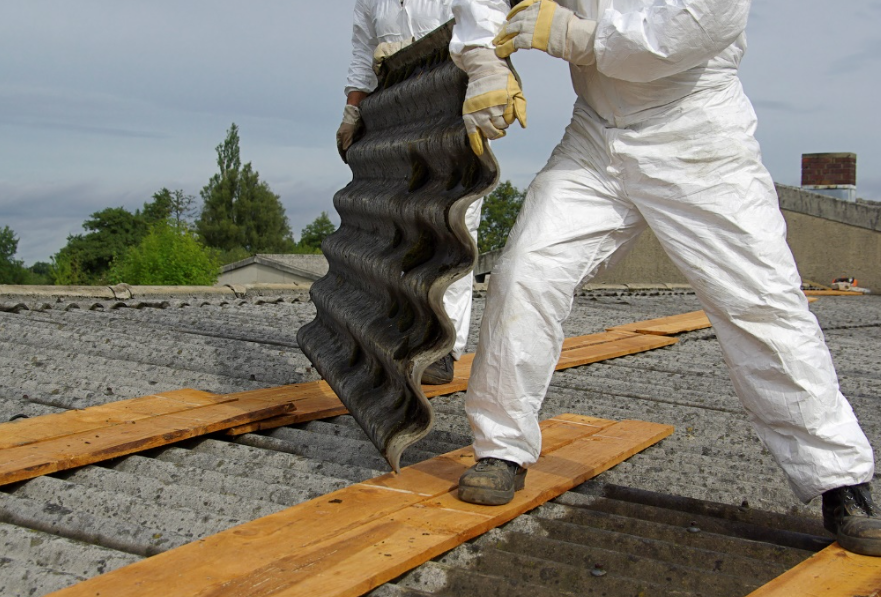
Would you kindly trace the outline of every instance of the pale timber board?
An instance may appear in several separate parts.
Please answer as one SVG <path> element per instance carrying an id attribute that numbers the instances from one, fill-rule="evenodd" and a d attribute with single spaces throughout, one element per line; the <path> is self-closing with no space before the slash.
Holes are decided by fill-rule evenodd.
<path id="1" fill-rule="evenodd" d="M 254 398 L 237 398 L 225 402 L 128 422 L 5 449 L 0 452 L 0 485 L 6 484 L 114 458 L 221 430 L 253 420 L 276 416 L 295 408 L 292 402 L 268 402 L 262 395 Z"/>
<path id="2" fill-rule="evenodd" d="M 561 356 L 556 367 L 557 370 L 583 365 L 663 347 L 676 343 L 674 339 L 628 332 L 614 331 L 569 338 L 564 341 Z M 297 400 L 297 411 L 289 415 L 263 420 L 229 429 L 225 433 L 231 436 L 334 416 L 348 412 L 325 382 L 312 382 L 321 384 L 323 401 L 316 400 L 309 405 Z M 435 385 L 422 385 L 422 391 L 428 399 L 467 390 L 471 372 L 474 354 L 470 352 L 454 363 L 454 379 L 451 383 Z"/>
<path id="3" fill-rule="evenodd" d="M 607 331 L 628 331 L 642 334 L 669 335 L 687 332 L 711 327 L 711 323 L 703 311 L 695 311 L 684 314 L 649 320 L 607 328 Z"/>
<path id="4" fill-rule="evenodd" d="M 881 597 L 881 558 L 858 555 L 845 550 L 836 543 L 833 544 L 751 593 L 748 597 Z"/>
<path id="5" fill-rule="evenodd" d="M 660 336 L 639 334 L 605 343 L 587 346 L 580 348 L 575 348 L 563 352 L 555 369 L 561 370 L 566 368 L 588 364 L 638 353 L 671 345 L 679 341 L 675 338 Z"/>
<path id="6" fill-rule="evenodd" d="M 218 395 L 192 389 L 182 389 L 80 409 L 44 415 L 0 424 L 0 449 L 8 448 L 47 440 L 68 435 L 127 423 L 151 417 L 234 400 L 228 396 Z"/>
<path id="7" fill-rule="evenodd" d="M 335 416 L 347 414 L 348 411 L 327 383 L 322 381 L 294 385 L 302 391 L 294 400 L 297 409 L 292 413 L 260 420 L 245 424 L 232 427 L 225 431 L 225 435 L 236 436 L 265 429 L 270 429 Z"/>
<path id="8" fill-rule="evenodd" d="M 116 402 L 83 410 L 42 416 L 1 425 L 0 438 L 0 485 L 98 462 L 217 431 L 224 431 L 231 436 L 344 414 L 348 412 L 325 381 L 318 381 L 223 395 L 215 395 L 194 390 L 183 390 Z M 641 352 L 673 344 L 676 339 L 617 331 L 566 339 L 557 368 L 558 370 Z M 474 355 L 468 354 L 455 363 L 453 383 L 435 386 L 422 386 L 428 398 L 466 390 Z"/>
<path id="9" fill-rule="evenodd" d="M 337 491 L 302 504 L 150 558 L 52 594 L 58 597 L 161 595 L 171 597 L 357 596 L 362 594 L 420 564 L 547 501 L 669 435 L 674 430 L 670 426 L 634 421 L 619 422 L 569 415 L 542 423 L 544 445 L 541 459 L 528 471 L 526 487 L 509 505 L 493 507 L 476 506 L 458 501 L 455 496 L 457 478 L 474 460 L 467 447 L 403 469 L 400 474 L 390 474 Z"/>
<path id="10" fill-rule="evenodd" d="M 836 296 L 865 296 L 865 293 L 850 291 L 826 290 L 807 290 L 803 293 L 809 297 Z"/>

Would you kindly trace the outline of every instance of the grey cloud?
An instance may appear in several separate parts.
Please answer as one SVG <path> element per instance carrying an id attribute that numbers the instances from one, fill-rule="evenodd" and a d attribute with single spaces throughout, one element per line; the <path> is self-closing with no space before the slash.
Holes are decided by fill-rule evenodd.
<path id="1" fill-rule="evenodd" d="M 849 54 L 837 59 L 830 64 L 826 70 L 827 75 L 834 77 L 862 72 L 877 79 L 879 75 L 879 66 L 881 66 L 881 39 L 876 39 L 864 42 L 862 50 Z"/>

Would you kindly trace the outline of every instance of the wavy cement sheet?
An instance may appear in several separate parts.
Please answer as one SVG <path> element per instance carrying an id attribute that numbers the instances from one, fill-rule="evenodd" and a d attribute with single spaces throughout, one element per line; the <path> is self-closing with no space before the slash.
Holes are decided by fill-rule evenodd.
<path id="1" fill-rule="evenodd" d="M 448 24 L 390 58 L 385 64 L 379 90 L 362 102 L 363 135 L 346 154 L 354 179 L 333 197 L 342 225 L 321 244 L 330 267 L 327 275 L 312 285 L 311 296 L 318 312 L 315 320 L 298 330 L 298 344 L 396 472 L 403 451 L 428 433 L 433 424 L 433 411 L 419 384 L 424 367 L 451 351 L 455 332 L 441 305 L 445 289 L 472 269 L 478 254 L 463 220 L 468 205 L 491 190 L 498 180 L 498 165 L 489 150 L 479 160 L 470 149 L 460 113 L 468 77 L 450 61 L 447 49 L 451 28 Z"/>

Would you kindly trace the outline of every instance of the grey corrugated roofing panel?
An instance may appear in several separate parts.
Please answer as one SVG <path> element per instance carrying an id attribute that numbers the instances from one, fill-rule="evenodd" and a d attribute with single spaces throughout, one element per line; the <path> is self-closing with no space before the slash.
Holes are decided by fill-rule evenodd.
<path id="1" fill-rule="evenodd" d="M 542 412 L 543 419 L 565 411 L 615 419 L 634 418 L 676 425 L 675 434 L 550 504 L 426 564 L 375 592 L 384 595 L 630 595 L 641 585 L 650 594 L 692 594 L 703 578 L 722 595 L 745 595 L 751 585 L 803 558 L 807 552 L 748 538 L 734 522 L 709 518 L 700 533 L 689 533 L 685 525 L 697 516 L 666 508 L 649 508 L 606 494 L 613 486 L 726 504 L 736 510 L 790 514 L 818 529 L 819 506 L 798 503 L 769 455 L 762 449 L 734 397 L 712 329 L 681 335 L 678 345 L 556 373 Z M 258 515 L 328 493 L 345 485 L 384 473 L 388 467 L 349 416 L 232 438 L 208 436 L 74 471 L 0 488 L 0 596 L 40 595 Z M 302 292 L 288 292 L 278 300 L 256 295 L 237 300 L 209 295 L 189 298 L 185 308 L 171 300 L 140 309 L 129 307 L 66 310 L 53 302 L 47 309 L 0 313 L 0 413 L 58 411 L 56 404 L 101 403 L 185 386 L 221 393 L 276 384 L 274 380 L 309 381 L 317 378 L 294 343 L 297 328 L 315 315 Z M 843 385 L 873 444 L 881 446 L 881 411 L 878 407 L 881 355 L 881 297 L 824 297 L 810 307 L 820 318 Z M 566 326 L 568 336 L 599 332 L 605 327 L 700 309 L 692 294 L 615 291 L 578 296 Z M 468 443 L 470 430 L 462 409 L 463 394 L 435 398 L 436 430 L 413 448 L 413 458 L 429 457 Z M 753 563 L 763 576 L 745 584 L 726 584 L 696 562 L 711 562 L 714 542 L 723 571 Z M 484 299 L 476 298 L 469 349 L 473 351 Z M 675 581 L 637 572 L 667 570 Z M 595 563 L 605 564 L 605 577 L 588 574 Z M 533 536 L 540 539 L 541 551 L 529 549 Z M 104 395 L 109 380 L 114 380 L 113 395 Z"/>
<path id="2" fill-rule="evenodd" d="M 479 157 L 472 151 L 461 115 L 468 79 L 448 55 L 453 23 L 447 23 L 383 62 L 377 89 L 359 105 L 363 126 L 345 155 L 353 176 L 352 181 L 334 195 L 334 205 L 341 218 L 341 226 L 321 243 L 329 264 L 328 274 L 313 284 L 309 293 L 317 308 L 316 318 L 297 332 L 300 346 L 393 469 L 398 471 L 403 452 L 429 432 L 434 422 L 433 412 L 419 382 L 426 367 L 451 352 L 456 334 L 442 303 L 447 286 L 471 272 L 477 257 L 477 248 L 464 221 L 467 208 L 497 185 L 499 167 L 488 145 Z"/>

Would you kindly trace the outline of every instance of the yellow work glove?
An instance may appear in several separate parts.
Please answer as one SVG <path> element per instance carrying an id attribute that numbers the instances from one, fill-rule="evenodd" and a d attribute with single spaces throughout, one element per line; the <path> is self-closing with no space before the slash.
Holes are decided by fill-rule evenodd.
<path id="1" fill-rule="evenodd" d="M 383 42 L 379 43 L 374 51 L 373 71 L 379 76 L 382 64 L 387 58 L 404 48 L 410 45 L 413 41 L 412 39 L 395 42 Z"/>
<path id="2" fill-rule="evenodd" d="M 347 104 L 344 109 L 344 113 L 342 122 L 336 134 L 336 142 L 339 153 L 344 163 L 347 163 L 346 153 L 348 149 L 352 144 L 356 133 L 361 124 L 360 109 L 356 106 Z"/>
<path id="3" fill-rule="evenodd" d="M 552 0 L 524 0 L 507 14 L 507 20 L 502 29 L 493 40 L 497 55 L 505 59 L 519 49 L 538 49 L 579 66 L 586 66 L 595 63 L 593 48 L 596 28 L 596 21 L 580 18 L 572 11 L 559 5 Z"/>
<path id="4" fill-rule="evenodd" d="M 483 154 L 486 140 L 499 138 L 505 136 L 505 129 L 516 120 L 525 128 L 526 124 L 526 101 L 517 78 L 507 62 L 499 58 L 492 49 L 478 47 L 468 49 L 458 57 L 457 63 L 468 75 L 469 81 L 463 106 L 463 117 L 470 144 L 475 154 L 479 156 Z"/>

